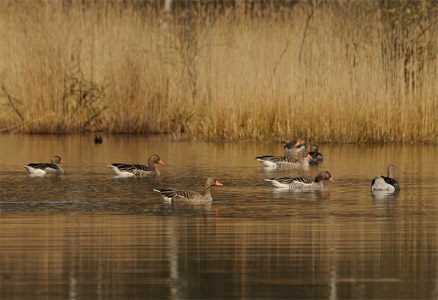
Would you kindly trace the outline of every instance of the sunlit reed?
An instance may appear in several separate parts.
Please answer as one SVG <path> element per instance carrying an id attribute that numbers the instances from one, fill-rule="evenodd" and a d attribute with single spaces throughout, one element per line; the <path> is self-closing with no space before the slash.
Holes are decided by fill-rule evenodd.
<path id="1" fill-rule="evenodd" d="M 301 2 L 289 8 L 256 7 L 250 11 L 248 7 L 216 9 L 198 4 L 188 10 L 178 9 L 167 15 L 158 5 L 138 6 L 143 2 L 23 1 L 0 1 L 1 108 L 0 127 L 1 132 L 52 133 L 101 130 L 113 133 L 170 133 L 175 138 L 281 140 L 300 138 L 317 141 L 358 142 L 438 142 L 438 68 L 436 55 L 438 38 L 437 9 L 428 2 L 419 2 L 412 22 L 398 22 L 397 8 L 382 9 L 377 2 Z"/>

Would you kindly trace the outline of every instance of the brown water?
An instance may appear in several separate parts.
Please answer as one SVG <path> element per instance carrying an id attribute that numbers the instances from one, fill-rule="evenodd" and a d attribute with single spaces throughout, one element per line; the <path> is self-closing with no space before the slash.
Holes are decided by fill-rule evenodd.
<path id="1" fill-rule="evenodd" d="M 2 135 L 0 148 L 1 212 L 0 219 L 1 299 L 146 299 L 243 298 L 394 299 L 436 299 L 438 295 L 438 147 L 426 145 L 349 145 L 321 144 L 320 151 L 325 155 L 325 163 L 305 171 L 265 171 L 255 157 L 267 154 L 282 154 L 282 144 L 239 143 L 176 142 L 140 136 L 103 136 L 103 145 L 94 145 L 92 136 L 40 136 Z M 190 206 L 178 207 L 166 205 L 154 188 L 185 188 L 200 191 L 208 174 L 215 177 L 225 185 L 212 189 L 213 204 L 203 207 Z M 326 184 L 323 192 L 287 192 L 274 189 L 264 178 L 303 175 L 313 178 L 320 170 L 329 170 L 337 182 Z M 145 163 L 151 153 L 158 153 L 166 164 L 159 167 L 162 176 L 147 178 L 116 178 L 107 164 L 115 162 Z M 395 196 L 372 197 L 369 184 L 375 175 L 382 174 L 390 161 L 397 165 L 395 176 L 401 186 L 401 192 Z M 57 178 L 30 178 L 23 167 L 25 163 L 49 161 L 53 154 L 58 154 L 68 163 L 64 165 L 65 175 Z"/>

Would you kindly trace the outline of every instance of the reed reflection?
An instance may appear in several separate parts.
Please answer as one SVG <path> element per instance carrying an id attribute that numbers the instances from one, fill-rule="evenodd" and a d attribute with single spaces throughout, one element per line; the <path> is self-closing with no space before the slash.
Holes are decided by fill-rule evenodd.
<path id="1" fill-rule="evenodd" d="M 280 171 L 274 175 L 265 173 L 254 159 L 258 153 L 275 153 L 276 144 L 179 142 L 133 136 L 105 136 L 105 142 L 96 147 L 88 136 L 49 137 L 2 137 L 0 179 L 1 299 L 30 299 L 41 298 L 70 299 L 221 298 L 362 298 L 371 299 L 394 298 L 436 298 L 438 233 L 436 192 L 436 167 L 430 163 L 437 155 L 437 147 L 415 146 L 324 145 L 324 163 L 305 171 Z M 213 201 L 206 205 L 167 205 L 154 189 L 185 187 L 199 192 L 208 174 L 217 174 L 224 186 L 213 191 Z M 135 178 L 114 178 L 107 164 L 113 161 L 140 161 L 148 153 L 156 153 L 157 146 L 166 158 L 166 166 L 159 177 Z M 264 181 L 268 177 L 301 176 L 313 178 L 322 170 L 331 170 L 337 184 L 327 184 L 323 191 L 303 192 L 276 189 Z M 30 178 L 22 167 L 22 161 L 40 161 L 36 154 L 56 152 L 70 159 L 64 175 L 57 178 Z M 396 161 L 402 190 L 397 194 L 380 197 L 370 194 L 370 183 L 377 169 L 389 161 Z"/>

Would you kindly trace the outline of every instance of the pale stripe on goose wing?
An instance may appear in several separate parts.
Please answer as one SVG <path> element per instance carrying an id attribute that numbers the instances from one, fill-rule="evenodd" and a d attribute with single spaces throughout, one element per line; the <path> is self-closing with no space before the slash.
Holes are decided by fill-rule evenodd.
<path id="1" fill-rule="evenodd" d="M 314 182 L 311 180 L 306 178 L 300 177 L 296 177 L 292 178 L 288 177 L 284 177 L 280 178 L 274 179 L 281 183 L 286 184 L 298 183 L 305 184 L 311 184 Z"/>
<path id="2" fill-rule="evenodd" d="M 31 163 L 27 165 L 35 169 L 39 169 L 43 170 L 50 169 L 59 170 L 59 168 L 56 164 L 46 163 Z"/>

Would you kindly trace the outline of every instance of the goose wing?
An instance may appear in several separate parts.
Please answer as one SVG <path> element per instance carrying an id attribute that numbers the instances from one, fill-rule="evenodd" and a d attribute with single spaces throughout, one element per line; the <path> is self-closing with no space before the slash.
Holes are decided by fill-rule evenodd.
<path id="1" fill-rule="evenodd" d="M 382 176 L 385 182 L 393 186 L 394 186 L 395 190 L 400 190 L 400 187 L 397 181 L 393 178 Z M 374 184 L 374 180 L 373 178 L 373 182 Z"/>
<path id="2" fill-rule="evenodd" d="M 293 163 L 297 162 L 297 159 L 294 158 L 289 156 L 275 156 L 268 155 L 264 156 L 256 157 L 257 160 L 264 161 L 270 161 L 276 163 L 286 162 L 287 163 Z"/>
<path id="3" fill-rule="evenodd" d="M 132 165 L 135 170 L 147 172 L 152 172 L 152 169 L 147 166 L 138 164 L 134 164 Z"/>
<path id="4" fill-rule="evenodd" d="M 31 174 L 37 174 L 38 172 L 42 172 L 38 174 L 42 174 L 44 173 L 49 175 L 51 174 L 55 174 L 57 175 L 65 173 L 62 169 L 55 164 L 49 163 L 32 163 L 24 166 Z"/>
<path id="5" fill-rule="evenodd" d="M 27 165 L 32 168 L 37 169 L 43 170 L 50 169 L 57 170 L 61 169 L 55 164 L 49 163 L 31 163 Z"/>
<path id="6" fill-rule="evenodd" d="M 264 155 L 266 156 L 262 156 L 256 157 L 257 160 L 262 161 L 273 161 L 273 162 L 277 160 L 278 158 L 278 156 Z"/>
<path id="7" fill-rule="evenodd" d="M 312 158 L 314 160 L 318 162 L 320 162 L 324 161 L 324 159 L 323 155 L 319 152 L 309 152 L 309 154 Z"/>
<path id="8" fill-rule="evenodd" d="M 164 199 L 172 201 L 183 200 L 192 200 L 202 195 L 199 195 L 201 194 L 192 191 L 186 190 L 182 190 L 162 189 L 155 189 L 155 191 L 159 192 Z"/>
<path id="9" fill-rule="evenodd" d="M 118 163 L 114 163 L 109 166 L 112 166 L 118 168 L 120 171 L 125 172 L 129 172 L 133 173 L 137 171 L 149 172 L 153 171 L 150 168 L 144 165 L 138 164 L 128 164 Z"/>
<path id="10" fill-rule="evenodd" d="M 283 177 L 279 178 L 275 178 L 274 180 L 278 181 L 279 183 L 286 184 L 312 184 L 313 182 L 312 180 L 302 177 Z"/>
<path id="11" fill-rule="evenodd" d="M 288 188 L 292 189 L 297 188 L 302 188 L 311 187 L 315 183 L 311 180 L 306 178 L 300 177 L 281 177 L 279 178 L 265 179 L 265 181 L 270 181 L 275 186 L 279 188 Z"/>

